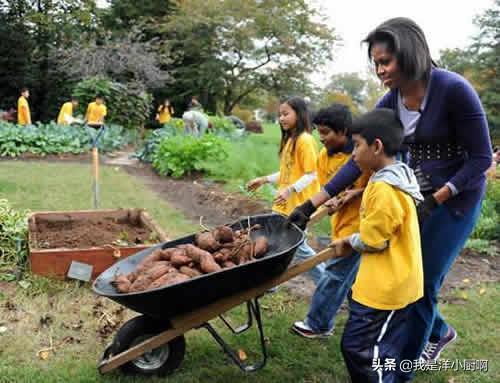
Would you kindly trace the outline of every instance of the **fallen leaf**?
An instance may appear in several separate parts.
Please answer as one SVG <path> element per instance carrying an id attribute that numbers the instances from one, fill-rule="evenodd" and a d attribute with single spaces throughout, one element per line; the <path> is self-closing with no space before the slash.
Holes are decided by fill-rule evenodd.
<path id="1" fill-rule="evenodd" d="M 470 279 L 466 278 L 462 280 L 464 281 L 462 282 L 466 283 L 470 283 Z"/>
<path id="2" fill-rule="evenodd" d="M 243 361 L 247 359 L 247 356 L 245 352 L 241 349 L 239 349 L 238 352 L 238 356 L 241 361 Z"/>
<path id="3" fill-rule="evenodd" d="M 50 354 L 51 353 L 47 350 L 43 350 L 39 352 L 38 355 L 41 360 L 47 360 L 49 358 Z"/>
<path id="4" fill-rule="evenodd" d="M 462 292 L 461 297 L 465 300 L 469 299 L 468 298 L 468 294 L 466 292 Z"/>
<path id="5" fill-rule="evenodd" d="M 5 333 L 7 331 L 7 327 L 5 326 L 0 326 L 0 334 Z"/>
<path id="6" fill-rule="evenodd" d="M 486 292 L 486 289 L 485 288 L 481 288 L 479 291 L 479 294 L 482 295 Z"/>
<path id="7" fill-rule="evenodd" d="M 28 289 L 31 285 L 32 284 L 28 281 L 23 280 L 18 282 L 19 286 L 23 288 L 24 289 Z"/>

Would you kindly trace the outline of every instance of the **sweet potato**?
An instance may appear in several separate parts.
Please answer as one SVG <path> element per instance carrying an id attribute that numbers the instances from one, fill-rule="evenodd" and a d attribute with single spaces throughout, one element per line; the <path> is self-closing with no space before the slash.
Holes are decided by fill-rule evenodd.
<path id="1" fill-rule="evenodd" d="M 170 261 L 173 266 L 177 268 L 189 264 L 191 261 L 191 257 L 190 259 L 187 255 L 183 255 L 179 254 L 179 255 L 176 254 L 171 256 L 171 260 Z"/>
<path id="2" fill-rule="evenodd" d="M 179 270 L 181 273 L 193 278 L 197 276 L 202 275 L 202 273 L 192 267 L 182 266 Z"/>
<path id="3" fill-rule="evenodd" d="M 130 289 L 131 285 L 131 283 L 128 278 L 124 275 L 123 274 L 120 274 L 116 275 L 114 280 L 111 283 L 119 293 L 128 293 Z"/>
<path id="4" fill-rule="evenodd" d="M 176 269 L 169 263 L 171 262 L 163 261 L 158 261 L 153 264 L 153 267 L 149 268 L 145 273 L 149 274 L 151 278 L 153 281 L 157 279 L 163 275 Z"/>
<path id="5" fill-rule="evenodd" d="M 175 248 L 168 248 L 160 251 L 161 255 L 161 260 L 169 261 L 170 259 L 172 254 L 175 253 Z"/>
<path id="6" fill-rule="evenodd" d="M 220 244 L 214 237 L 213 233 L 211 232 L 203 232 L 201 233 L 197 233 L 195 236 L 195 244 L 200 248 L 207 251 L 212 252 L 216 251 L 220 248 Z"/>
<path id="7" fill-rule="evenodd" d="M 255 246 L 254 253 L 254 257 L 256 258 L 260 258 L 265 255 L 265 254 L 268 250 L 268 241 L 266 237 L 264 236 L 258 236 L 254 242 L 254 248 Z"/>
<path id="8" fill-rule="evenodd" d="M 194 261 L 194 262 L 199 263 L 201 262 L 201 257 L 204 256 L 202 255 L 211 254 L 206 251 L 198 247 L 191 244 L 187 244 L 183 245 L 179 245 L 178 248 L 180 248 L 184 250 L 186 255 Z"/>
<path id="9" fill-rule="evenodd" d="M 234 238 L 232 229 L 228 226 L 220 226 L 214 230 L 213 235 L 216 241 L 221 244 L 225 243 L 232 242 Z"/>
<path id="10" fill-rule="evenodd" d="M 223 264 L 224 269 L 225 268 L 229 268 L 237 266 L 236 265 L 236 264 L 229 260 L 227 262 L 226 260 Z"/>
<path id="11" fill-rule="evenodd" d="M 221 270 L 221 268 L 216 262 L 212 256 L 211 254 L 205 254 L 201 257 L 200 261 L 200 265 L 201 269 L 204 273 L 208 273 L 215 272 Z"/>
<path id="12" fill-rule="evenodd" d="M 159 288 L 164 286 L 182 282 L 186 280 L 190 279 L 190 277 L 184 274 L 177 272 L 172 272 L 166 274 L 152 282 L 148 287 L 148 291 L 150 289 L 154 289 Z"/>
<path id="13" fill-rule="evenodd" d="M 129 292 L 137 292 L 146 290 L 153 281 L 152 275 L 148 273 L 143 273 L 139 275 L 138 275 L 134 282 L 132 284 L 130 288 Z"/>

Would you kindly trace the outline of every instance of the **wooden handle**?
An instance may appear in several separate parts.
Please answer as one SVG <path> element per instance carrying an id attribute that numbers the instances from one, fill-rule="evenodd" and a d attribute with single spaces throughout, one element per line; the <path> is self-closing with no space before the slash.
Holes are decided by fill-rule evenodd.
<path id="1" fill-rule="evenodd" d="M 323 218 L 328 215 L 328 208 L 324 207 L 326 206 L 322 206 L 316 210 L 311 216 L 308 222 L 308 225 L 313 225 L 320 221 Z"/>

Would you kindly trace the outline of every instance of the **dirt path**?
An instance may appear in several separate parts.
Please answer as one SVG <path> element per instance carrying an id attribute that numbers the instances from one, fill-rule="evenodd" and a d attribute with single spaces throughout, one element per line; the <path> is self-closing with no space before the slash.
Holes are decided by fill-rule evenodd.
<path id="1" fill-rule="evenodd" d="M 250 199 L 242 195 L 223 191 L 222 185 L 205 180 L 199 177 L 186 178 L 178 180 L 159 176 L 152 170 L 150 166 L 130 158 L 131 151 L 117 152 L 112 156 L 101 156 L 102 165 L 122 166 L 129 174 L 137 179 L 194 222 L 198 222 L 202 215 L 204 224 L 214 226 L 234 221 L 242 217 L 269 211 L 265 204 L 259 201 Z M 465 249 L 454 264 L 443 285 L 441 296 L 442 301 L 458 302 L 463 298 L 457 297 L 456 289 L 478 288 L 485 283 L 500 281 L 500 256 L 486 256 L 470 250 Z M 284 285 L 296 294 L 305 297 L 310 297 L 315 289 L 313 283 L 305 277 L 297 277 Z M 41 160 L 53 162 L 73 162 L 86 163 L 90 161 L 89 155 L 47 156 Z M 40 160 L 32 156 L 19 159 L 29 161 Z M 322 246 L 317 244 L 314 246 L 318 251 Z"/>

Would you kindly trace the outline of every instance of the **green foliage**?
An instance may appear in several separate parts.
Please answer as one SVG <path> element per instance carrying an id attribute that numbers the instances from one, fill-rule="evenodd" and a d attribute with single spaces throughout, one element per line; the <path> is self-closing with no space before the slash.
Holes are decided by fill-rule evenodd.
<path id="1" fill-rule="evenodd" d="M 87 105 L 95 99 L 96 94 L 103 94 L 108 112 L 106 118 L 106 122 L 121 125 L 128 129 L 136 129 L 142 127 L 149 116 L 152 103 L 152 96 L 148 93 L 135 90 L 126 85 L 119 83 L 100 77 L 92 77 L 80 81 L 76 86 L 73 93 L 80 101 L 80 108 L 84 113 Z"/>
<path id="2" fill-rule="evenodd" d="M 172 119 L 166 124 L 164 124 L 163 128 L 154 130 L 149 133 L 145 138 L 143 146 L 134 154 L 135 157 L 144 162 L 149 163 L 153 163 L 153 157 L 161 141 L 169 137 L 183 134 L 183 121 L 179 119 Z M 179 121 L 182 123 L 180 125 Z"/>
<path id="3" fill-rule="evenodd" d="M 92 141 L 97 132 L 95 129 L 61 125 L 54 123 L 25 126 L 20 126 L 0 121 L 0 156 L 16 157 L 24 153 L 31 153 L 41 155 L 50 154 L 71 153 L 76 154 L 89 151 L 91 147 Z M 124 131 L 122 127 L 115 125 L 108 125 L 99 140 L 98 147 L 104 152 L 112 151 L 120 148 L 127 144 L 130 140 L 129 134 Z"/>
<path id="4" fill-rule="evenodd" d="M 7 200 L 0 198 L 0 280 L 10 280 L 15 278 L 14 272 L 16 268 L 25 266 L 27 258 L 27 211 L 17 211 L 12 208 Z"/>
<path id="5" fill-rule="evenodd" d="M 236 129 L 235 125 L 229 120 L 228 119 L 224 117 L 214 116 L 209 116 L 209 121 L 212 125 L 212 130 L 217 133 L 218 132 L 231 133 L 235 131 Z"/>
<path id="6" fill-rule="evenodd" d="M 471 236 L 472 239 L 495 240 L 500 240 L 500 182 L 496 181 L 490 181 L 488 184 L 486 195 L 482 205 L 480 218 Z"/>
<path id="7" fill-rule="evenodd" d="M 211 134 L 206 134 L 199 138 L 189 135 L 176 135 L 164 138 L 160 143 L 153 156 L 153 167 L 160 175 L 171 175 L 174 177 L 180 177 L 195 171 L 205 171 L 205 164 L 207 160 L 222 161 L 227 157 L 227 149 L 228 142 L 224 139 Z"/>

